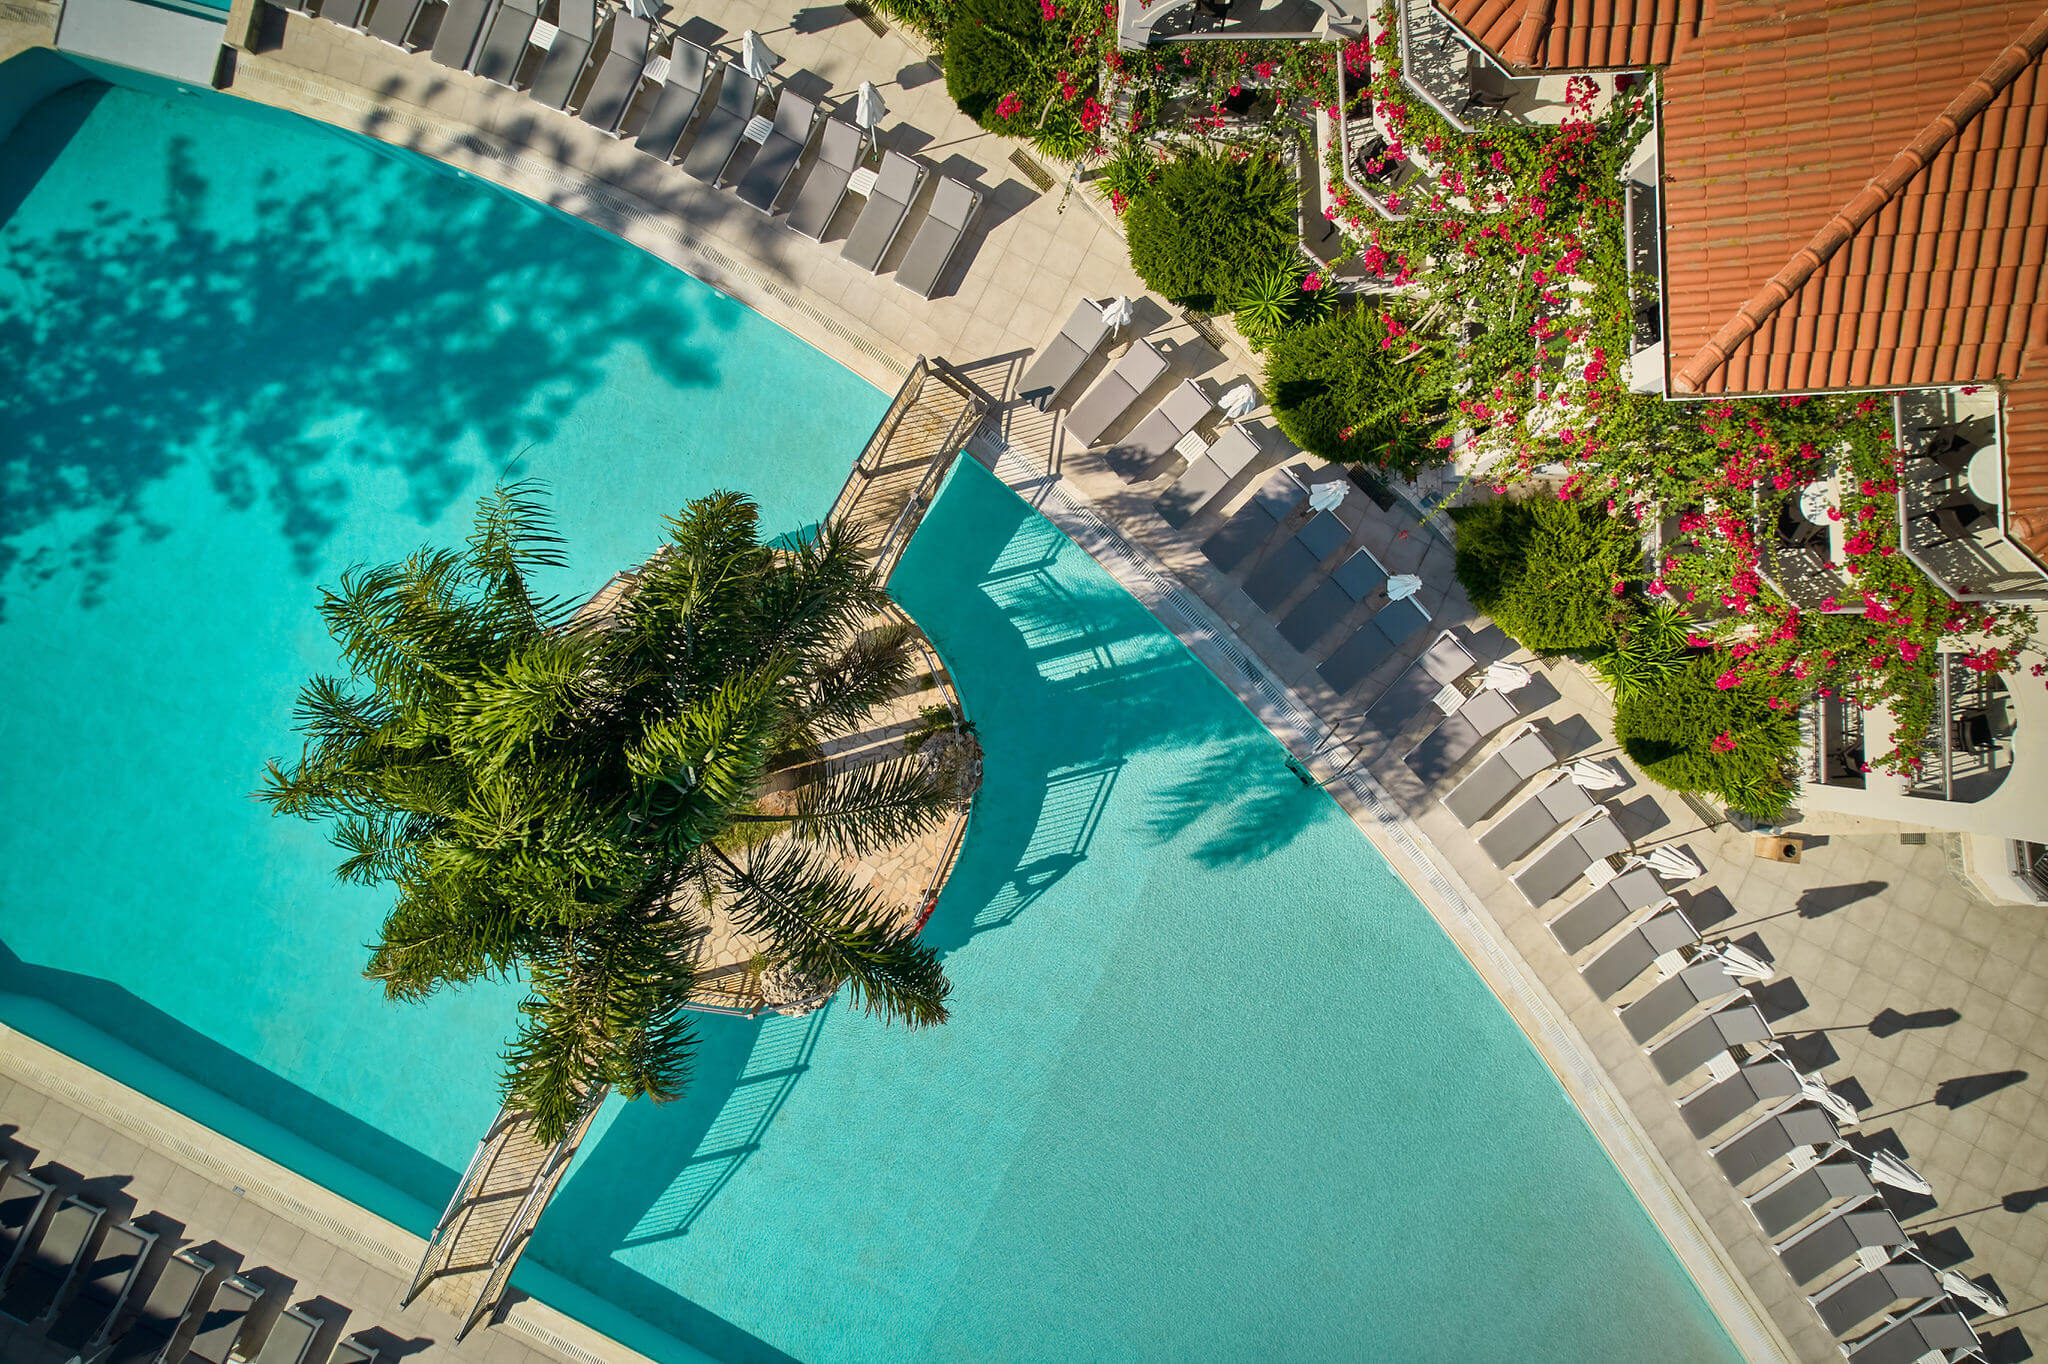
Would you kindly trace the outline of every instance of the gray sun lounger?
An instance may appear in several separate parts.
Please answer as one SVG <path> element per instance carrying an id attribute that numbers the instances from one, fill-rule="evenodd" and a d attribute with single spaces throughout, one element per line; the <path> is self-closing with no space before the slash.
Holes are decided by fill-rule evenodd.
<path id="1" fill-rule="evenodd" d="M 721 65 L 722 76 L 717 102 L 705 116 L 691 145 L 679 163 L 686 174 L 706 183 L 717 184 L 743 139 L 746 128 L 756 114 L 762 91 L 761 83 L 746 73 L 737 63 L 727 62 Z"/>
<path id="2" fill-rule="evenodd" d="M 322 0 L 319 18 L 359 33 L 365 31 L 365 16 L 368 9 L 368 0 Z"/>
<path id="3" fill-rule="evenodd" d="M 61 1309 L 47 1331 L 50 1340 L 77 1352 L 104 1338 L 125 1303 L 156 1240 L 155 1234 L 126 1223 L 108 1230 L 95 1251 L 79 1270 L 79 1283 L 69 1302 Z"/>
<path id="4" fill-rule="evenodd" d="M 1382 734 L 1397 734 L 1414 716 L 1422 712 L 1448 686 L 1462 678 L 1478 664 L 1470 651 L 1447 629 L 1366 709 L 1365 716 Z"/>
<path id="5" fill-rule="evenodd" d="M 330 1358 L 329 1364 L 377 1364 L 381 1352 L 360 1336 L 354 1336 L 340 1343 Z"/>
<path id="6" fill-rule="evenodd" d="M 1248 503 L 1232 516 L 1201 545 L 1202 552 L 1220 572 L 1232 572 L 1263 545 L 1273 532 L 1308 494 L 1291 472 L 1281 468 L 1272 474 Z"/>
<path id="7" fill-rule="evenodd" d="M 540 13 L 540 0 L 501 0 L 487 25 L 470 69 L 474 74 L 501 86 L 514 87 L 521 67 L 531 43 L 532 34 Z"/>
<path id="8" fill-rule="evenodd" d="M 1366 621 L 1318 667 L 1318 673 L 1333 690 L 1342 695 L 1361 683 L 1383 663 L 1397 653 L 1405 642 L 1430 621 L 1428 613 L 1412 597 L 1390 602 Z M 1512 710 L 1500 723 L 1513 718 Z"/>
<path id="9" fill-rule="evenodd" d="M 845 198 L 852 174 L 857 170 L 865 152 L 865 134 L 856 126 L 836 117 L 824 119 L 819 136 L 819 151 L 787 216 L 788 227 L 814 240 L 821 240 Z"/>
<path id="10" fill-rule="evenodd" d="M 1905 1317 L 1871 1334 L 1849 1352 L 1849 1364 L 1915 1364 L 1934 1351 L 1971 1351 L 1979 1349 L 1981 1343 L 1974 1330 L 1963 1317 L 1953 1312 L 1923 1312 Z"/>
<path id="11" fill-rule="evenodd" d="M 274 1321 L 260 1348 L 251 1358 L 250 1364 L 305 1364 L 324 1322 L 296 1308 L 287 1307 Z"/>
<path id="12" fill-rule="evenodd" d="M 1572 821 L 1592 811 L 1598 803 L 1567 774 L 1559 774 L 1504 815 L 1477 840 L 1496 866 L 1503 869 L 1529 854 Z M 1481 776 L 1495 759 L 1489 759 L 1445 799 L 1449 805 L 1472 780 Z M 1522 780 L 1542 768 L 1538 767 L 1517 777 L 1498 797 L 1503 801 Z M 1528 768 L 1540 755 L 1526 750 L 1515 770 Z M 1555 760 L 1550 748 L 1539 739 L 1543 757 Z M 1477 820 L 1465 820 L 1459 816 L 1468 827 Z M 1498 801 L 1480 815 L 1498 806 Z M 1496 759 L 1506 755 L 1505 749 Z"/>
<path id="13" fill-rule="evenodd" d="M 677 37 L 672 45 L 666 79 L 635 141 L 638 150 L 664 162 L 669 161 L 699 109 L 710 76 L 711 54 L 699 45 Z"/>
<path id="14" fill-rule="evenodd" d="M 1744 1200 L 1764 1235 L 1774 1242 L 1794 1231 L 1818 1213 L 1844 1202 L 1861 1202 L 1879 1196 L 1862 1165 L 1852 1157 L 1837 1160 L 1827 1160 L 1803 1170 L 1791 1172 Z"/>
<path id="15" fill-rule="evenodd" d="M 1909 1245 L 1909 1239 L 1892 1212 L 1873 1206 L 1845 1210 L 1815 1224 L 1780 1246 L 1779 1257 L 1798 1284 L 1810 1284 L 1851 1257 L 1865 1250 L 1883 1251 L 1888 1256 Z"/>
<path id="16" fill-rule="evenodd" d="M 409 42 L 426 0 L 376 0 L 368 29 L 370 35 L 407 51 L 418 50 Z"/>
<path id="17" fill-rule="evenodd" d="M 1189 379 L 1174 388 L 1138 425 L 1126 438 L 1112 447 L 1105 460 L 1126 481 L 1140 481 L 1156 465 L 1172 453 L 1176 445 L 1214 409 L 1213 403 L 1194 380 Z"/>
<path id="18" fill-rule="evenodd" d="M 940 177 L 926 215 L 894 275 L 895 282 L 921 298 L 930 299 L 979 212 L 985 197 L 980 189 L 950 177 Z"/>
<path id="19" fill-rule="evenodd" d="M 1716 1057 L 1727 1054 L 1732 1046 L 1762 1043 L 1773 1035 L 1760 1011 L 1752 1005 L 1738 1005 L 1706 1016 L 1650 1051 L 1651 1060 L 1667 1084 L 1675 1084 Z"/>
<path id="20" fill-rule="evenodd" d="M 67 1199 L 51 1219 L 40 1240 L 21 1257 L 0 1303 L 0 1313 L 22 1323 L 35 1323 L 50 1315 L 83 1261 L 88 1243 L 104 1215 L 104 1209 L 74 1196 Z"/>
<path id="21" fill-rule="evenodd" d="M 1551 931 L 1567 954 L 1574 955 L 1584 950 L 1639 911 L 1668 899 L 1655 874 L 1646 868 L 1632 868 L 1590 892 L 1563 911 L 1549 923 Z"/>
<path id="22" fill-rule="evenodd" d="M 1619 1011 L 1621 1020 L 1638 1043 L 1647 1043 L 1677 1024 L 1697 1007 L 1709 1005 L 1740 991 L 1742 987 L 1724 964 L 1717 961 L 1692 966 L 1661 982 Z"/>
<path id="23" fill-rule="evenodd" d="M 1296 649 L 1305 650 L 1339 624 L 1351 610 L 1387 581 L 1386 571 L 1369 550 L 1361 546 L 1339 563 L 1325 582 L 1291 611 L 1279 624 L 1280 633 Z"/>
<path id="24" fill-rule="evenodd" d="M 877 177 L 842 247 L 842 258 L 871 274 L 878 272 L 929 172 L 922 162 L 894 150 L 884 151 Z"/>
<path id="25" fill-rule="evenodd" d="M 1817 1107 L 1801 1106 L 1769 1114 L 1712 1149 L 1715 1160 L 1730 1183 L 1738 1187 L 1800 1149 L 1830 1147 L 1840 1138 L 1836 1123 L 1827 1113 Z"/>
<path id="26" fill-rule="evenodd" d="M 771 119 L 771 129 L 746 170 L 735 183 L 734 192 L 741 201 L 764 213 L 772 213 L 775 204 L 789 183 L 808 144 L 819 111 L 816 102 L 797 95 L 785 86 L 779 93 Z"/>
<path id="27" fill-rule="evenodd" d="M 158 1358 L 189 1317 L 204 1305 L 200 1294 L 213 1265 L 188 1251 L 178 1251 L 165 1263 L 144 1302 L 131 1320 L 116 1323 L 113 1333 L 114 1345 L 102 1364 L 129 1364 Z"/>
<path id="28" fill-rule="evenodd" d="M 1495 813 L 1526 781 L 1556 764 L 1556 754 L 1535 725 L 1527 725 L 1441 799 L 1444 805 L 1463 827 L 1470 828 Z M 1520 821 L 1526 813 L 1548 812 L 1556 818 L 1558 799 L 1571 799 L 1555 789 L 1562 785 L 1576 785 L 1567 780 L 1550 784 L 1524 801 L 1508 819 Z M 1557 818 L 1550 831 L 1582 812 L 1582 808 Z M 1483 836 L 1481 842 L 1491 854 L 1493 848 Z M 1514 841 L 1511 836 L 1503 835 L 1503 842 Z M 1496 857 L 1496 865 L 1506 865 Z"/>
<path id="29" fill-rule="evenodd" d="M 1349 530 L 1329 511 L 1318 511 L 1296 534 L 1273 551 L 1246 579 L 1243 590 L 1261 609 L 1269 613 L 1302 583 L 1314 574 L 1323 560 L 1338 550 L 1349 536 Z"/>
<path id="30" fill-rule="evenodd" d="M 1067 414 L 1065 421 L 1068 437 L 1082 448 L 1090 448 L 1100 443 L 1103 432 L 1132 406 L 1143 392 L 1166 371 L 1169 362 L 1148 342 L 1139 338 L 1110 372 L 1101 378 Z"/>
<path id="31" fill-rule="evenodd" d="M 1443 780 L 1492 735 L 1519 716 L 1519 710 L 1508 695 L 1492 688 L 1482 688 L 1444 719 L 1404 757 L 1404 762 L 1419 779 L 1430 784 Z M 1326 665 L 1322 671 L 1326 679 L 1341 692 L 1347 688 L 1339 687 Z M 1329 661 L 1335 664 L 1342 650 Z"/>
<path id="32" fill-rule="evenodd" d="M 615 137 L 637 90 L 649 58 L 649 46 L 654 31 L 648 19 L 622 12 L 613 15 L 601 42 L 601 54 L 596 59 L 596 74 L 577 112 L 578 119 L 606 134 Z"/>
<path id="33" fill-rule="evenodd" d="M 1798 1073 L 1784 1061 L 1773 1058 L 1744 1065 L 1732 1076 L 1704 1087 L 1681 1103 L 1680 1112 L 1695 1136 L 1704 1139 L 1727 1127 L 1763 1103 L 1789 1098 L 1801 1093 Z"/>
<path id="34" fill-rule="evenodd" d="M 1186 525 L 1262 452 L 1258 443 L 1242 425 L 1231 425 L 1224 428 L 1210 443 L 1205 453 L 1190 463 L 1180 476 L 1157 496 L 1154 508 L 1167 524 L 1177 529 Z"/>
<path id="35" fill-rule="evenodd" d="M 486 18 L 489 12 L 489 0 L 446 0 L 440 23 L 430 50 L 430 58 L 437 64 L 457 70 L 468 70 L 483 32 Z"/>
<path id="36" fill-rule="evenodd" d="M 1943 1292 L 1937 1276 L 1929 1265 L 1916 1260 L 1905 1258 L 1842 1279 L 1810 1301 L 1825 1326 L 1835 1337 L 1845 1337 L 1874 1316 L 1891 1313 L 1903 1303 L 1916 1305 Z"/>
<path id="37" fill-rule="evenodd" d="M 211 1305 L 201 1318 L 185 1357 L 206 1364 L 227 1364 L 230 1355 L 236 1348 L 247 1325 L 248 1312 L 264 1295 L 263 1287 L 238 1275 L 221 1284 Z"/>
<path id="38" fill-rule="evenodd" d="M 1625 988 L 1661 956 L 1698 940 L 1698 933 L 1680 911 L 1674 907 L 1653 916 L 1644 924 L 1624 935 L 1605 951 L 1582 969 L 1582 977 L 1598 998 L 1608 1000 Z"/>
<path id="39" fill-rule="evenodd" d="M 1532 906 L 1541 906 L 1571 888 L 1597 861 L 1626 853 L 1630 843 L 1606 810 L 1602 809 L 1596 816 L 1565 835 L 1511 879 Z"/>
<path id="40" fill-rule="evenodd" d="M 597 15 L 595 0 L 559 0 L 556 34 L 541 61 L 528 92 L 530 97 L 542 105 L 559 110 L 565 109 L 583 74 L 596 37 Z"/>
<path id="41" fill-rule="evenodd" d="M 52 1185 L 25 1173 L 16 1172 L 8 1175 L 0 1190 L 0 1288 L 8 1282 L 53 1194 Z"/>
<path id="42" fill-rule="evenodd" d="M 1041 411 L 1049 410 L 1058 395 L 1110 336 L 1113 329 L 1103 316 L 1103 309 L 1093 299 L 1083 298 L 1077 304 L 1057 336 L 1040 351 L 1020 381 L 1019 394 Z"/>

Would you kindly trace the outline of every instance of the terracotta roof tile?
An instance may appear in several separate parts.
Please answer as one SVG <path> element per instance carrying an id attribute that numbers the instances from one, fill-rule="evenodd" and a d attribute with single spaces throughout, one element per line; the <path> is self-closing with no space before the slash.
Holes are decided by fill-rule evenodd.
<path id="1" fill-rule="evenodd" d="M 2006 389 L 2004 437 L 2006 449 L 2005 510 L 2008 530 L 2023 542 L 2036 558 L 2048 563 L 2048 343 L 2037 340 L 2027 348 L 2020 379 Z"/>
<path id="2" fill-rule="evenodd" d="M 1507 66 L 1528 69 L 1606 69 L 1663 65 L 1680 57 L 1701 29 L 1703 11 L 1699 0 L 1437 0 L 1441 9 L 1457 24 L 1492 51 Z"/>

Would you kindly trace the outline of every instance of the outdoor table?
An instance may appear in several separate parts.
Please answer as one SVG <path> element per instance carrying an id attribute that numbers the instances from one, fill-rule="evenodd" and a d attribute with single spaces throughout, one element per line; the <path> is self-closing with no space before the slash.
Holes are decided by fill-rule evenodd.
<path id="1" fill-rule="evenodd" d="M 1971 495 L 1985 505 L 1995 507 L 2002 503 L 2001 471 L 1999 453 L 1995 446 L 1988 445 L 1975 453 L 1968 463 L 1964 481 Z"/>

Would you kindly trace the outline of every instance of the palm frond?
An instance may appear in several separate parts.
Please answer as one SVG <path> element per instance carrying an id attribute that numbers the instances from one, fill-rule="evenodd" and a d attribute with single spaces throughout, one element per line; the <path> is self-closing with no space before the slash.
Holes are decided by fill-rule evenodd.
<path id="1" fill-rule="evenodd" d="M 874 709 L 898 694 L 916 667 L 915 632 L 901 621 L 891 621 L 856 633 L 843 648 L 812 661 L 801 678 L 797 708 L 805 724 L 820 736 L 848 733 L 865 721 Z"/>
<path id="2" fill-rule="evenodd" d="M 825 844 L 844 854 L 862 856 L 919 836 L 937 827 L 954 807 L 953 793 L 934 780 L 924 763 L 907 754 L 892 760 L 827 768 L 820 778 L 797 788 L 793 830 L 798 839 Z"/>

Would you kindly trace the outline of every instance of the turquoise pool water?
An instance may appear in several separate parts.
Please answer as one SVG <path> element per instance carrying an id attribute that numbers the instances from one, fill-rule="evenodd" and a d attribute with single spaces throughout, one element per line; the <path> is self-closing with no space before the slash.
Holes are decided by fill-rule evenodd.
<path id="1" fill-rule="evenodd" d="M 522 1283 L 657 1357 L 753 1359 L 1186 1359 L 1727 1360 L 1734 1349 L 1544 1066 L 1426 912 L 1328 800 L 1294 781 L 1275 742 L 1132 598 L 982 469 L 959 467 L 903 563 L 898 590 L 956 669 L 990 758 L 970 840 L 929 930 L 956 984 L 952 1024 L 912 1034 L 832 1006 L 806 1019 L 707 1020 L 695 1087 L 676 1105 L 609 1108 L 533 1244 Z M 510 986 L 391 1009 L 355 974 L 382 897 L 331 882 L 332 852 L 312 830 L 268 820 L 244 794 L 287 740 L 292 689 L 332 656 L 311 608 L 341 565 L 459 536 L 469 497 L 506 465 L 554 481 L 575 556 L 560 585 L 588 589 L 654 543 L 656 513 L 714 485 L 754 492 L 775 530 L 819 515 L 885 398 L 742 308 L 602 236 L 391 152 L 221 99 L 99 89 L 59 94 L 0 147 L 0 365 L 0 660 L 8 742 L 1 752 L 0 1014 L 416 1228 L 430 1220 L 493 1106 L 492 1059 L 509 1023 Z M 117 1041 L 84 1031 L 47 1003 L 100 1023 Z"/>

